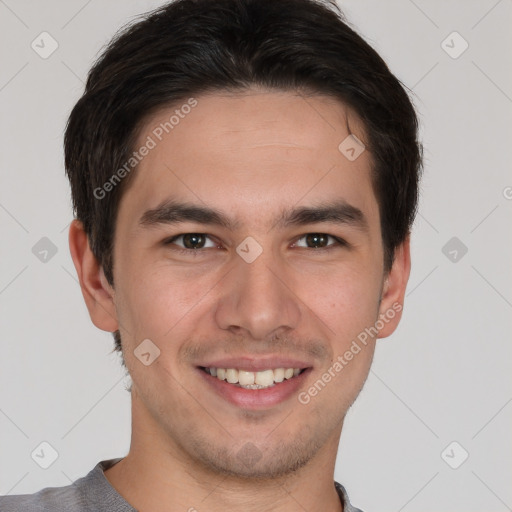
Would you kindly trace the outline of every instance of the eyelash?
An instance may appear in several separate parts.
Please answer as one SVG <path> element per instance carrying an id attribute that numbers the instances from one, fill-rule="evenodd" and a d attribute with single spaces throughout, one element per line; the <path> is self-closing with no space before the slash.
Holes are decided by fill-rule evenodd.
<path id="1" fill-rule="evenodd" d="M 336 241 L 336 243 L 323 247 L 314 248 L 302 247 L 301 248 L 317 252 L 323 252 L 342 247 L 349 247 L 349 244 L 343 239 L 327 233 L 311 232 L 312 233 L 307 233 L 298 238 L 295 243 L 311 234 L 323 235 Z M 211 249 L 211 246 L 206 248 L 191 249 L 183 248 L 173 248 L 173 251 L 182 254 L 190 255 L 195 257 L 200 255 L 207 249 Z M 192 232 L 188 233 L 184 233 L 177 235 L 165 240 L 163 245 L 169 245 L 178 239 L 189 234 L 196 234 L 204 236 L 211 239 L 211 237 L 204 233 L 195 233 Z"/>

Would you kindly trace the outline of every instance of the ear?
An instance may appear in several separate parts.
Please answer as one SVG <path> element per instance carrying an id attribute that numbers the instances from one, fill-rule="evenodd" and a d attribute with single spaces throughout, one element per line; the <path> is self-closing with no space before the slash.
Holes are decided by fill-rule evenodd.
<path id="1" fill-rule="evenodd" d="M 392 267 L 386 277 L 384 282 L 379 309 L 379 318 L 384 325 L 379 331 L 377 338 L 385 338 L 393 333 L 399 324 L 402 314 L 405 292 L 410 273 L 411 262 L 410 259 L 410 233 L 403 243 L 395 249 L 395 255 Z"/>
<path id="2" fill-rule="evenodd" d="M 103 270 L 91 250 L 88 237 L 84 230 L 81 222 L 75 219 L 71 223 L 69 231 L 69 245 L 71 254 L 78 277 L 83 296 L 92 321 L 96 327 L 105 331 L 112 332 L 116 331 L 118 327 L 117 315 L 114 300 L 115 293 L 105 277 Z"/>

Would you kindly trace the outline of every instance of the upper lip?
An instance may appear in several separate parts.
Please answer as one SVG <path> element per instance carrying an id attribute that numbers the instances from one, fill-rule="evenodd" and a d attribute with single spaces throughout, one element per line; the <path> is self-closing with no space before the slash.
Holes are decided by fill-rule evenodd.
<path id="1" fill-rule="evenodd" d="M 223 368 L 225 369 L 232 368 L 241 370 L 254 372 L 261 371 L 268 369 L 285 368 L 298 368 L 303 369 L 311 367 L 311 363 L 305 361 L 287 357 L 270 356 L 268 357 L 247 357 L 227 358 L 217 359 L 210 361 L 201 363 L 197 366 L 208 368 Z"/>

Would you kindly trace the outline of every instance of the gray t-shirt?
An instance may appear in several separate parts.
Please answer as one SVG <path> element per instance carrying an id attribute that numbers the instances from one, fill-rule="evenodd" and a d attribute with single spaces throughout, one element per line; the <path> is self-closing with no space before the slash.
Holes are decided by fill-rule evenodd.
<path id="1" fill-rule="evenodd" d="M 122 458 L 101 461 L 84 477 L 67 486 L 59 487 L 47 487 L 33 494 L 0 496 L 0 512 L 137 512 L 110 484 L 103 472 L 122 459 Z M 337 491 L 344 508 L 344 512 L 363 512 L 350 504 L 346 491 L 341 484 L 334 482 Z"/>

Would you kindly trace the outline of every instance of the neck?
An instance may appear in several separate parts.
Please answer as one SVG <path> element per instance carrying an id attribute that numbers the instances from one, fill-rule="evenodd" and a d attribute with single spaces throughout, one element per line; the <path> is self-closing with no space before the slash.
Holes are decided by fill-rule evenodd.
<path id="1" fill-rule="evenodd" d="M 171 510 L 219 512 L 229 510 L 288 512 L 298 510 L 343 512 L 340 500 L 334 486 L 334 467 L 341 429 L 323 444 L 312 459 L 299 469 L 273 479 L 244 477 L 233 475 L 220 474 L 184 452 L 177 443 L 165 436 L 157 426 L 149 424 L 147 417 L 137 413 L 132 403 L 132 435 L 130 451 L 126 457 L 105 472 L 105 477 L 124 499 L 140 512 L 162 512 Z"/>

